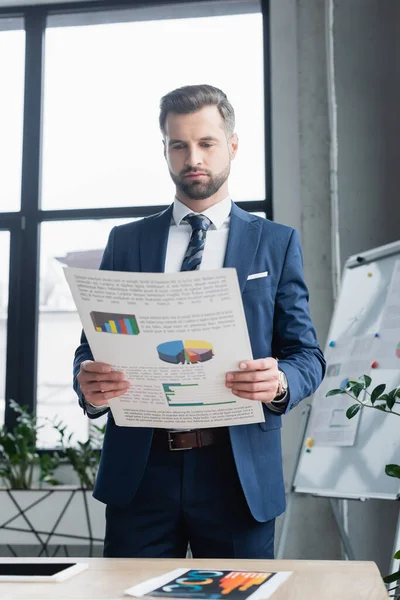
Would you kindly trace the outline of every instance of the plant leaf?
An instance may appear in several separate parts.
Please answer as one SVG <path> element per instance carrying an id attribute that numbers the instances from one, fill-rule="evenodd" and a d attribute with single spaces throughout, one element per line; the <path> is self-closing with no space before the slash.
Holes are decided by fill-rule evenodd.
<path id="1" fill-rule="evenodd" d="M 342 394 L 346 393 L 344 389 L 332 389 L 326 393 L 326 397 Z"/>
<path id="2" fill-rule="evenodd" d="M 368 388 L 371 385 L 372 381 L 371 377 L 370 377 L 366 375 L 362 375 L 358 380 L 361 385 L 363 385 L 364 389 Z"/>
<path id="3" fill-rule="evenodd" d="M 395 553 L 394 558 L 394 559 L 399 560 L 400 560 L 400 550 L 399 550 Z"/>
<path id="4" fill-rule="evenodd" d="M 348 408 L 346 412 L 346 415 L 348 419 L 350 419 L 354 417 L 360 410 L 361 409 L 361 405 L 359 404 L 354 404 Z"/>
<path id="5" fill-rule="evenodd" d="M 378 404 L 380 405 L 376 405 L 373 407 L 384 412 L 386 412 L 386 404 Z"/>
<path id="6" fill-rule="evenodd" d="M 389 464 L 385 466 L 385 472 L 388 476 L 398 478 L 400 479 L 400 465 L 393 464 Z"/>
<path id="7" fill-rule="evenodd" d="M 396 572 L 383 578 L 383 580 L 386 584 L 395 582 L 400 579 L 400 570 Z"/>
<path id="8" fill-rule="evenodd" d="M 386 388 L 386 384 L 381 384 L 374 388 L 374 389 L 371 394 L 371 403 L 374 404 L 374 403 L 379 396 L 381 396 L 382 395 Z"/>
<path id="9" fill-rule="evenodd" d="M 359 397 L 362 391 L 364 391 L 364 387 L 362 384 L 355 382 L 349 382 L 346 387 L 346 388 L 349 386 L 353 395 L 357 398 Z"/>
<path id="10" fill-rule="evenodd" d="M 394 405 L 395 405 L 396 399 L 396 389 L 389 391 L 387 402 L 387 406 L 389 410 L 392 410 Z"/>

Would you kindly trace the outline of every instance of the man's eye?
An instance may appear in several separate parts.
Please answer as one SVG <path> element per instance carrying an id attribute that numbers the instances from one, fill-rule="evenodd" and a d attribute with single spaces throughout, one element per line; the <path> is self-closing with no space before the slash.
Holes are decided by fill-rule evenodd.
<path id="1" fill-rule="evenodd" d="M 213 144 L 203 143 L 202 146 L 206 148 L 210 148 L 212 145 Z"/>
<path id="2" fill-rule="evenodd" d="M 181 144 L 177 145 L 172 146 L 172 149 L 177 150 L 183 149 L 185 147 Z"/>

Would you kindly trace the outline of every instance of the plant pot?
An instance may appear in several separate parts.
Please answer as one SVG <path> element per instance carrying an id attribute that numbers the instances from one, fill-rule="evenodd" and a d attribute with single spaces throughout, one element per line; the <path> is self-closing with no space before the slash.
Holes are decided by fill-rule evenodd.
<path id="1" fill-rule="evenodd" d="M 89 545 L 91 555 L 93 544 L 102 544 L 103 540 L 105 527 L 104 506 L 92 497 L 92 490 L 87 490 L 74 486 L 63 486 L 59 485 L 27 490 L 15 490 L 0 488 L 0 544 L 6 545 L 21 544 L 36 544 L 41 547 L 40 554 L 47 553 L 47 545 Z"/>

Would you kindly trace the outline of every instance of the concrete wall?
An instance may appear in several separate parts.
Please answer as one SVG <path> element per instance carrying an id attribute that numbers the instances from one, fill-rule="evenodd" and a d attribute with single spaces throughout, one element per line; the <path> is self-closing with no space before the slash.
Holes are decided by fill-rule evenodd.
<path id="1" fill-rule="evenodd" d="M 335 271 L 335 257 L 340 255 L 342 265 L 349 255 L 399 239 L 400 206 L 397 196 L 399 184 L 398 153 L 400 74 L 400 3 L 396 0 L 333 0 L 333 63 L 337 108 L 332 139 L 330 135 L 329 114 L 334 99 L 327 84 L 329 69 L 327 14 L 329 0 L 271 0 L 271 21 L 274 205 L 275 220 L 297 227 L 302 237 L 306 280 L 310 291 L 310 307 L 321 345 L 325 343 L 333 306 Z M 339 538 L 327 500 L 295 496 L 285 553 L 286 558 L 337 558 L 341 556 Z M 364 504 L 350 501 L 345 507 L 356 558 L 376 561 L 383 572 L 388 570 L 398 509 L 395 502 L 369 501 Z M 285 417 L 283 437 L 286 483 L 290 481 L 299 441 L 301 407 Z M 330 143 L 336 137 L 338 152 L 337 174 L 338 220 L 333 224 L 330 191 Z M 334 239 L 338 242 L 338 253 L 331 252 Z"/>
<path id="2" fill-rule="evenodd" d="M 326 75 L 327 67 L 325 51 L 325 11 L 324 0 L 271 0 L 271 50 L 272 106 L 273 206 L 275 220 L 297 228 L 301 234 L 304 259 L 305 276 L 310 292 L 310 308 L 321 345 L 325 343 L 333 307 L 331 243 L 331 223 L 329 157 L 329 125 Z M 284 558 L 319 559 L 340 559 L 340 545 L 328 500 L 299 496 L 294 496 Z M 286 489 L 290 488 L 290 482 L 301 438 L 302 410 L 301 405 L 285 417 L 283 431 L 283 455 Z M 282 517 L 277 524 L 277 537 L 279 538 Z"/>
<path id="3" fill-rule="evenodd" d="M 334 47 L 338 117 L 338 133 L 339 146 L 338 161 L 339 225 L 341 252 L 343 261 L 349 255 L 397 240 L 400 236 L 399 172 L 400 94 L 400 3 L 396 0 L 334 0 Z"/>
<path id="4" fill-rule="evenodd" d="M 349 255 L 400 239 L 400 204 L 399 200 L 400 174 L 399 165 L 400 97 L 400 4 L 397 0 L 334 0 L 334 52 L 336 76 L 338 156 L 338 180 L 339 230 L 342 261 Z M 394 537 L 394 530 L 399 511 L 398 503 L 386 501 L 369 501 L 364 503 L 348 502 L 349 531 L 357 559 L 375 560 L 383 572 L 387 571 Z"/>

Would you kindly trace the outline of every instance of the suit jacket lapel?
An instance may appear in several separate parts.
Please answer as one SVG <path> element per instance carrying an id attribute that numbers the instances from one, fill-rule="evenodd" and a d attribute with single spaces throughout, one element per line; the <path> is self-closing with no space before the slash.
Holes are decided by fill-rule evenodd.
<path id="1" fill-rule="evenodd" d="M 140 264 L 141 272 L 164 272 L 166 254 L 169 232 L 173 208 L 173 204 L 169 208 L 155 216 L 144 220 L 141 231 L 140 244 Z"/>
<path id="2" fill-rule="evenodd" d="M 224 263 L 224 267 L 236 267 L 239 282 L 240 290 L 243 291 L 248 277 L 250 273 L 256 252 L 260 242 L 261 232 L 261 223 L 250 214 L 242 210 L 233 203 L 230 218 L 230 225 L 227 248 Z"/>

